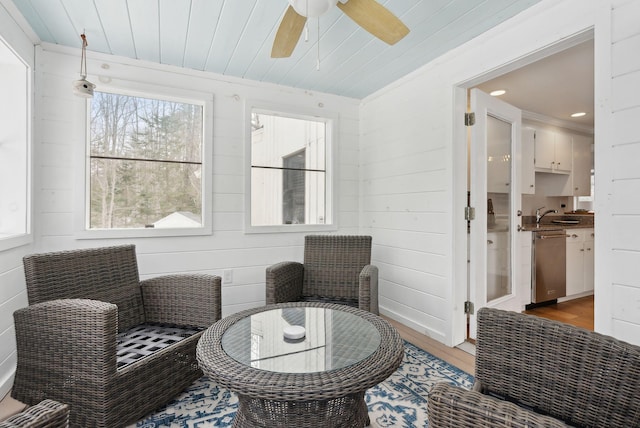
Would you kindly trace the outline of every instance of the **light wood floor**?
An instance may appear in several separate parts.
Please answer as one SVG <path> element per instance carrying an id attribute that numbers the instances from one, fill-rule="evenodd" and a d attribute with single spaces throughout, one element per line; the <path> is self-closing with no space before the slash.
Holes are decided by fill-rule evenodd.
<path id="1" fill-rule="evenodd" d="M 403 339 L 439 358 L 440 358 L 462 370 L 474 376 L 475 359 L 474 356 L 457 348 L 451 348 L 398 322 L 382 315 L 382 317 L 391 323 L 399 332 Z"/>
<path id="2" fill-rule="evenodd" d="M 525 311 L 524 313 L 538 316 L 559 321 L 584 328 L 593 331 L 594 329 L 594 296 L 589 296 L 547 306 L 537 308 Z"/>

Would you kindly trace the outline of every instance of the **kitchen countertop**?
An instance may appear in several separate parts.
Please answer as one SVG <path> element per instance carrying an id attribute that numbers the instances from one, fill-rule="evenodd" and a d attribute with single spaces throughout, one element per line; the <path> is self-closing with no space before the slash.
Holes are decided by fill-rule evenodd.
<path id="1" fill-rule="evenodd" d="M 522 231 L 551 231 L 586 228 L 593 228 L 595 219 L 593 214 L 586 214 L 564 213 L 566 214 L 544 216 L 541 224 L 535 224 L 535 216 L 522 216 Z M 566 223 L 554 223 L 554 221 L 561 222 L 568 222 Z M 572 224 L 573 222 L 577 222 L 577 224 Z"/>
<path id="2" fill-rule="evenodd" d="M 531 231 L 535 232 L 540 231 L 551 231 L 573 229 L 588 228 L 592 228 L 595 226 L 592 224 L 563 224 L 547 223 L 542 224 L 527 224 L 523 225 L 521 231 Z"/>
<path id="3" fill-rule="evenodd" d="M 541 231 L 541 232 L 562 230 L 577 229 L 592 228 L 595 226 L 592 224 L 562 224 L 548 223 L 538 224 L 527 224 L 523 225 L 520 231 L 530 231 L 534 232 Z M 507 226 L 497 226 L 493 227 L 488 227 L 486 232 L 495 232 L 493 233 L 508 232 L 509 228 Z"/>
<path id="4" fill-rule="evenodd" d="M 594 215 L 578 215 L 565 213 L 565 214 L 545 216 L 540 224 L 535 224 L 535 216 L 522 216 L 521 220 L 522 224 L 520 231 L 542 232 L 551 231 L 594 228 Z M 506 220 L 502 219 L 486 229 L 488 233 L 497 233 L 508 232 L 509 228 Z"/>

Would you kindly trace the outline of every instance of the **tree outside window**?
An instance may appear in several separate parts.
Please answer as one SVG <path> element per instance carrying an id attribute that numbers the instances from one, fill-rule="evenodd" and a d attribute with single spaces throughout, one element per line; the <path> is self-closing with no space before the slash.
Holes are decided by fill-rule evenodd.
<path id="1" fill-rule="evenodd" d="M 90 154 L 89 158 L 90 180 L 89 218 L 88 223 L 90 229 L 169 228 L 190 228 L 202 226 L 202 189 L 203 105 L 101 92 L 95 92 L 90 111 Z"/>

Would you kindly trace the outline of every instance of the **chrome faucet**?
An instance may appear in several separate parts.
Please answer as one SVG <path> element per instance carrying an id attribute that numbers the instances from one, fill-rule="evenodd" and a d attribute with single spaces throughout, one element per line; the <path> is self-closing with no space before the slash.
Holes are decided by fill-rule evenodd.
<path id="1" fill-rule="evenodd" d="M 544 208 L 544 206 L 537 209 L 536 210 L 536 224 L 539 224 L 542 218 L 546 215 L 550 213 L 557 213 L 557 210 L 553 209 L 548 210 L 541 214 L 540 210 L 543 208 Z"/>

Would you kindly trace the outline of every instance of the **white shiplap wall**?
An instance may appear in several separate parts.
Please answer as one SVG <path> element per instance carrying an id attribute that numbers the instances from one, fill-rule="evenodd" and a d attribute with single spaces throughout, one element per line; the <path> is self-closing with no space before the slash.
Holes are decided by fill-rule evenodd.
<path id="1" fill-rule="evenodd" d="M 438 118 L 438 104 L 429 105 L 424 96 L 431 100 L 450 98 L 451 90 L 445 86 L 427 85 L 414 81 L 410 81 L 363 103 L 361 121 L 361 148 L 362 200 L 361 231 L 372 235 L 374 244 L 373 261 L 379 268 L 380 305 L 383 312 L 443 341 L 450 301 L 448 291 L 451 280 L 451 152 L 446 142 L 451 138 L 446 119 Z"/>
<path id="2" fill-rule="evenodd" d="M 8 392 L 11 386 L 16 362 L 16 350 L 14 328 L 12 315 L 15 310 L 26 305 L 27 301 L 22 263 L 22 257 L 32 251 L 33 245 L 29 244 L 0 252 L 0 399 Z M 14 20 L 4 4 L 0 4 L 0 37 L 33 69 L 34 63 L 33 44 L 31 40 L 31 36 L 24 33 Z M 9 117 L 1 117 L 0 122 L 12 119 Z"/>
<path id="3" fill-rule="evenodd" d="M 463 126 L 464 92 L 454 88 L 480 83 L 479 76 L 494 73 L 501 68 L 568 38 L 589 31 L 595 24 L 596 10 L 603 2 L 596 0 L 545 0 L 462 46 L 451 51 L 381 91 L 363 100 L 361 115 L 362 230 L 374 236 L 374 262 L 380 266 L 380 297 L 381 311 L 451 346 L 465 339 L 462 303 L 466 297 L 466 223 L 463 217 L 463 209 L 466 199 L 466 133 Z M 607 60 L 601 56 L 595 61 Z"/>
<path id="4" fill-rule="evenodd" d="M 640 2 L 633 0 L 613 0 L 608 7 L 603 6 L 600 15 L 603 22 L 602 41 L 596 48 L 611 58 L 603 65 L 606 71 L 600 80 L 600 97 L 596 99 L 600 115 L 596 117 L 595 176 L 597 180 L 595 202 L 598 215 L 596 223 L 596 236 L 603 239 L 596 241 L 596 289 L 595 326 L 597 330 L 640 345 L 640 250 L 640 170 L 637 165 L 640 158 L 640 128 L 637 120 L 640 114 Z M 606 130 L 606 135 L 598 135 L 598 129 Z"/>

